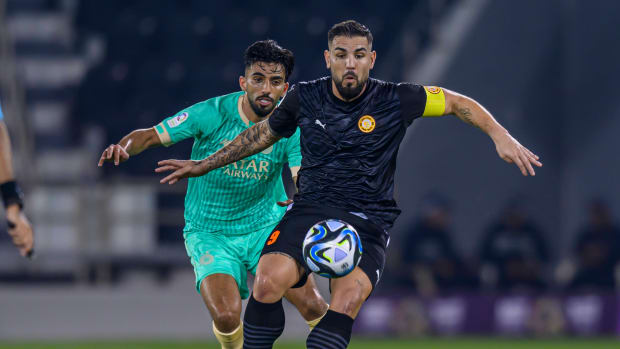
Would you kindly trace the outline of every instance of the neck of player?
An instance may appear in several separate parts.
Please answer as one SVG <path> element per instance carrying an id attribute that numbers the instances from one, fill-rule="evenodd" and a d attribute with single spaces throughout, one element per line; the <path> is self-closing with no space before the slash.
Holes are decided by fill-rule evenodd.
<path id="1" fill-rule="evenodd" d="M 332 85 L 332 90 L 334 95 L 339 99 L 345 102 L 351 102 L 359 98 L 364 93 L 366 88 L 368 84 L 368 82 L 365 83 L 362 89 L 358 95 L 350 99 L 345 99 L 339 92 L 333 79 L 331 79 Z"/>
<path id="2" fill-rule="evenodd" d="M 250 121 L 256 124 L 257 123 L 261 121 L 266 120 L 274 112 L 272 111 L 271 113 L 264 117 L 260 117 L 256 114 L 252 108 L 248 99 L 247 94 L 244 94 L 242 97 L 243 99 L 241 107 L 242 107 L 243 112 L 249 121 Z"/>

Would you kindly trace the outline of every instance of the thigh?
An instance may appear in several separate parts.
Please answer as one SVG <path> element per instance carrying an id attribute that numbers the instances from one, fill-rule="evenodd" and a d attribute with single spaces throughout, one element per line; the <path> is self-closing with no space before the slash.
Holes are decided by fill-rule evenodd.
<path id="1" fill-rule="evenodd" d="M 218 274 L 223 274 L 228 275 L 235 280 L 239 293 L 243 299 L 248 298 L 249 292 L 247 285 L 247 270 L 239 254 L 238 241 L 239 237 L 231 237 L 215 233 L 208 233 L 196 232 L 185 234 L 185 243 L 187 251 L 193 265 L 196 278 L 196 289 L 200 293 L 202 280 L 211 275 Z"/>
<path id="2" fill-rule="evenodd" d="M 264 303 L 272 303 L 277 301 L 283 297 L 285 292 L 299 280 L 304 271 L 298 263 L 289 256 L 277 253 L 272 253 L 261 256 L 257 267 L 256 276 L 253 287 L 253 297 L 257 300 Z"/>
<path id="3" fill-rule="evenodd" d="M 211 315 L 215 320 L 219 315 L 232 313 L 240 317 L 241 311 L 241 298 L 238 286 L 236 280 L 230 275 L 219 273 L 208 275 L 203 279 L 200 285 L 200 294 Z"/>
<path id="4" fill-rule="evenodd" d="M 357 228 L 362 244 L 363 250 L 362 257 L 358 265 L 359 269 L 364 272 L 370 281 L 373 289 L 378 283 L 383 273 L 385 265 L 387 244 L 389 240 L 386 233 L 382 231 L 375 230 L 371 232 L 365 227 Z"/>
<path id="5" fill-rule="evenodd" d="M 257 267 L 261 254 L 263 247 L 268 239 L 272 236 L 275 229 L 276 224 L 265 227 L 249 234 L 245 242 L 245 250 L 243 259 L 248 271 L 255 276 Z"/>
<path id="6" fill-rule="evenodd" d="M 361 307 L 372 291 L 373 287 L 372 283 L 365 272 L 358 266 L 350 273 L 343 277 L 330 280 L 331 298 L 330 309 L 337 312 L 346 314 L 355 319 Z"/>

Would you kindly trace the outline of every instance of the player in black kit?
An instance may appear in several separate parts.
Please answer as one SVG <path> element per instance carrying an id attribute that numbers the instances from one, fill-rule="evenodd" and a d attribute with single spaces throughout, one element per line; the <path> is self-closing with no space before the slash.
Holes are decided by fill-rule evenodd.
<path id="1" fill-rule="evenodd" d="M 297 178 L 299 191 L 294 198 L 294 203 L 265 245 L 258 266 L 252 294 L 244 318 L 244 348 L 271 348 L 284 329 L 284 315 L 281 300 L 287 288 L 303 285 L 309 271 L 302 258 L 302 243 L 308 229 L 317 222 L 331 218 L 340 219 L 354 226 L 361 238 L 364 254 L 358 266 L 347 276 L 331 280 L 331 304 L 328 312 L 307 338 L 307 348 L 347 348 L 354 319 L 383 272 L 389 230 L 400 212 L 393 198 L 397 151 L 408 127 L 417 117 L 453 114 L 462 120 L 480 128 L 491 137 L 501 158 L 518 166 L 524 176 L 535 175 L 533 166 L 542 166 L 538 157 L 513 138 L 480 104 L 469 98 L 446 89 L 403 83 L 399 84 L 368 78 L 377 54 L 372 49 L 372 35 L 367 27 L 354 21 L 346 21 L 333 26 L 328 34 L 329 49 L 325 51 L 325 60 L 332 77 L 299 83 L 293 87 L 271 117 L 240 134 L 235 140 L 206 159 L 200 161 L 182 160 L 168 160 L 160 162 L 158 171 L 175 171 L 160 182 L 172 184 L 182 178 L 198 176 L 266 149 L 282 137 L 290 137 L 298 126 L 301 132 L 302 166 Z"/>

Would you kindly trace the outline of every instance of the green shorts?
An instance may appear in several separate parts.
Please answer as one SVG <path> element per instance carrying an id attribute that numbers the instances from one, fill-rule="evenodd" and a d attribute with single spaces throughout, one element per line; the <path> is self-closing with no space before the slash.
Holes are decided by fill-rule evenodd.
<path id="1" fill-rule="evenodd" d="M 247 285 L 247 272 L 255 274 L 260 255 L 265 242 L 277 224 L 277 223 L 243 235 L 226 235 L 215 232 L 184 232 L 186 250 L 193 266 L 196 278 L 196 289 L 200 294 L 200 286 L 203 279 L 210 275 L 218 273 L 230 275 L 236 280 L 242 300 L 248 298 L 249 292 Z"/>

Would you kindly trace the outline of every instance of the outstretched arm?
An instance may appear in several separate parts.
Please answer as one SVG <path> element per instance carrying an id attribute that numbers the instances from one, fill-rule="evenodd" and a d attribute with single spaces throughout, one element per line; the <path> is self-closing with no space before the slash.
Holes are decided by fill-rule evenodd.
<path id="1" fill-rule="evenodd" d="M 162 145 L 161 141 L 153 127 L 148 129 L 141 129 L 135 130 L 121 139 L 117 144 L 112 144 L 104 150 L 99 161 L 98 166 L 101 167 L 106 162 L 114 162 L 115 165 L 128 160 L 130 156 L 136 155 L 149 148 L 150 148 Z"/>
<path id="2" fill-rule="evenodd" d="M 522 145 L 514 138 L 510 134 L 506 129 L 501 126 L 485 108 L 474 100 L 468 97 L 446 89 L 443 89 L 445 96 L 445 114 L 451 114 L 455 115 L 468 124 L 478 127 L 488 135 L 492 139 L 495 144 L 498 155 L 504 160 L 509 163 L 515 163 L 519 168 L 524 176 L 530 175 L 534 176 L 535 172 L 533 166 L 542 167 L 541 163 L 538 156 Z"/>
<path id="3" fill-rule="evenodd" d="M 205 159 L 197 161 L 187 160 L 165 160 L 158 162 L 159 167 L 154 171 L 158 172 L 175 171 L 160 181 L 162 183 L 174 184 L 179 180 L 183 178 L 201 176 L 213 170 L 255 154 L 267 148 L 277 142 L 281 137 L 275 134 L 271 129 L 268 123 L 268 119 L 260 122 L 238 135 L 233 141 Z"/>
<path id="4" fill-rule="evenodd" d="M 12 239 L 13 244 L 17 247 L 22 256 L 28 256 L 32 254 L 34 246 L 34 240 L 33 231 L 29 221 L 22 211 L 23 203 L 21 196 L 21 192 L 15 179 L 12 166 L 12 158 L 9 135 L 4 122 L 0 119 L 0 196 L 5 206 L 7 223 L 8 221 L 8 232 Z"/>
<path id="5" fill-rule="evenodd" d="M 298 192 L 297 181 L 297 175 L 299 171 L 300 167 L 301 166 L 296 166 L 290 168 L 292 179 L 295 189 L 295 193 Z M 279 201 L 276 203 L 280 206 L 284 207 L 289 205 L 293 203 L 293 199 L 288 199 L 284 201 Z"/>
<path id="6" fill-rule="evenodd" d="M 13 179 L 14 178 L 11 157 L 11 147 L 9 135 L 4 122 L 0 120 L 0 183 L 3 183 Z"/>

